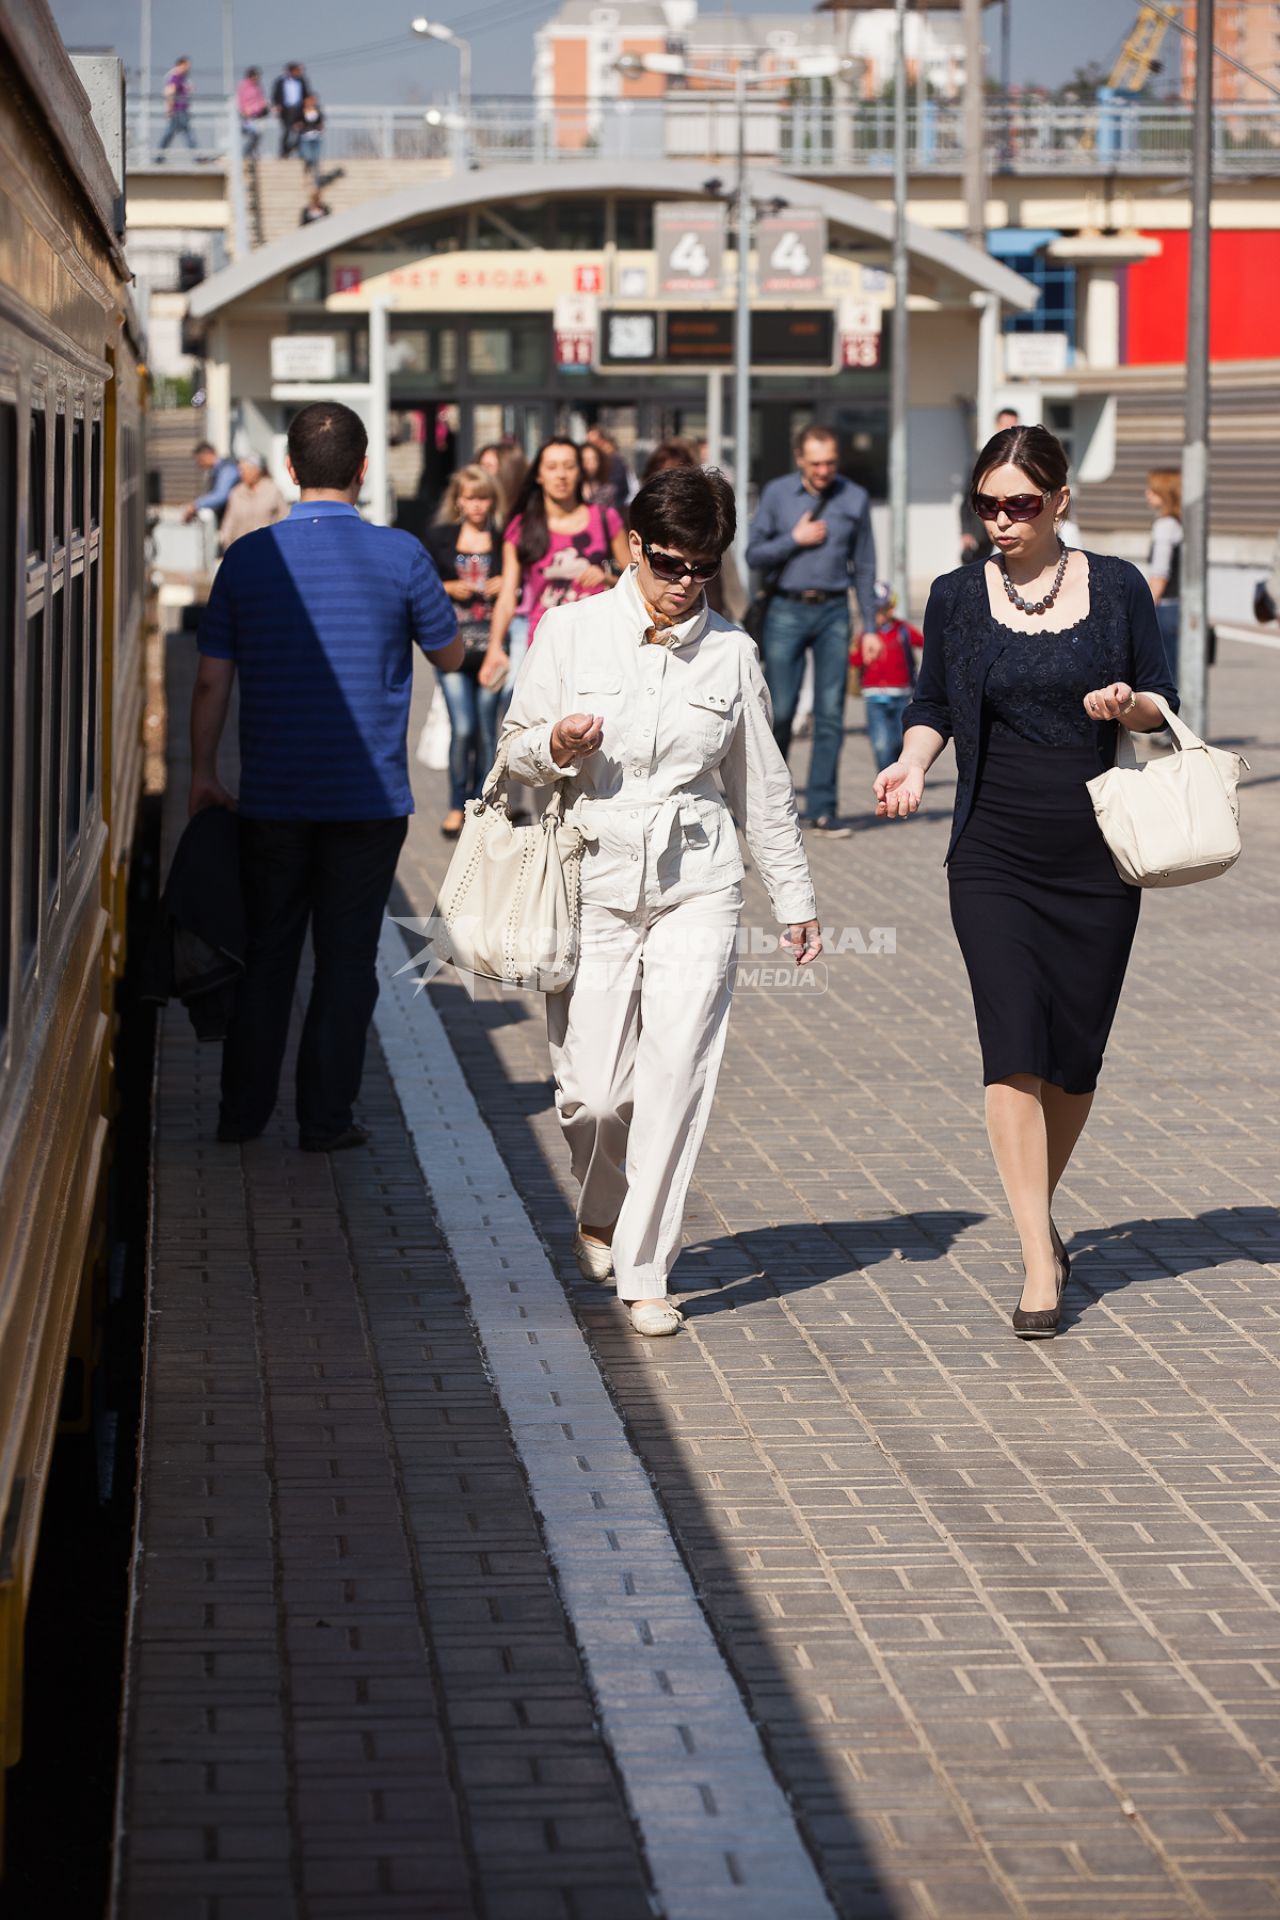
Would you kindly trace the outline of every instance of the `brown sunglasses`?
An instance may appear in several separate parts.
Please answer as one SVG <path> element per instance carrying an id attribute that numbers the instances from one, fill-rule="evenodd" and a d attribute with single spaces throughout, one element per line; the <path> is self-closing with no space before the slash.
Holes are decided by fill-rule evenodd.
<path id="1" fill-rule="evenodd" d="M 1002 510 L 1011 522 L 1026 522 L 1034 520 L 1040 516 L 1050 497 L 1049 493 L 1020 494 L 1005 498 L 979 492 L 972 495 L 972 505 L 978 517 L 985 521 L 994 521 Z"/>

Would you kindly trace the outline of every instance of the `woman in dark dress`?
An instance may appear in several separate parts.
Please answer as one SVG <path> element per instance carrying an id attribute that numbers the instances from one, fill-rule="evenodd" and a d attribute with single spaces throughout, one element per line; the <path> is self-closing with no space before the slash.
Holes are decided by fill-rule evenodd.
<path id="1" fill-rule="evenodd" d="M 1135 931 L 1142 892 L 1121 880 L 1096 822 L 1085 781 L 1115 763 L 1117 728 L 1154 732 L 1164 723 L 1149 691 L 1177 706 L 1147 582 L 1130 563 L 1063 547 L 1057 531 L 1070 503 L 1065 451 L 1045 428 L 1017 426 L 995 434 L 979 456 L 972 478 L 972 502 L 996 548 L 986 564 L 962 567 L 934 582 L 924 621 L 925 649 L 900 757 L 875 782 L 878 815 L 904 819 L 919 808 L 926 772 L 954 736 L 958 789 L 947 861 L 952 917 L 972 988 L 983 1060 L 987 1123 L 992 1149 L 1021 1242 L 1025 1280 L 1013 1327 L 1022 1338 L 1056 1334 L 1070 1261 L 1051 1216 L 1052 1199 L 1088 1117 Z"/>

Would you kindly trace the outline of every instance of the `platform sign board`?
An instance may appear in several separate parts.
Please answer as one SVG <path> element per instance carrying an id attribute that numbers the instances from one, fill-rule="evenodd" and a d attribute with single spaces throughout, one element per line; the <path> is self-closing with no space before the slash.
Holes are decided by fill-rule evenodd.
<path id="1" fill-rule="evenodd" d="M 1004 368 L 1006 376 L 1028 378 L 1060 376 L 1069 369 L 1069 337 L 1063 332 L 1047 332 L 1017 331 L 1004 336 Z"/>
<path id="2" fill-rule="evenodd" d="M 755 227 L 758 291 L 762 297 L 820 296 L 824 290 L 827 227 L 825 215 L 815 210 L 788 208 L 784 213 L 763 215 Z"/>
<path id="3" fill-rule="evenodd" d="M 273 337 L 270 344 L 272 381 L 276 382 L 299 381 L 333 381 L 337 376 L 337 343 L 334 334 L 290 335 Z"/>
<path id="4" fill-rule="evenodd" d="M 676 203 L 658 202 L 654 210 L 654 245 L 657 267 L 657 288 L 660 298 L 706 298 L 720 295 L 723 283 L 726 213 L 722 202 Z"/>
<path id="5" fill-rule="evenodd" d="M 595 358 L 598 323 L 598 300 L 595 295 L 558 295 L 554 306 L 553 321 L 556 366 L 561 368 L 576 367 L 590 368 Z"/>
<path id="6" fill-rule="evenodd" d="M 847 298 L 840 300 L 838 315 L 840 365 L 846 369 L 870 370 L 879 368 L 882 363 L 882 338 L 883 310 L 877 303 Z"/>

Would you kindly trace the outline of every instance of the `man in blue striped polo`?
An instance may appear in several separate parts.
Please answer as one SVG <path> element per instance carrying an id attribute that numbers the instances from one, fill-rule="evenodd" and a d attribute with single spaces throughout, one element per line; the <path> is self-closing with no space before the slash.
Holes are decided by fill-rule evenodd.
<path id="1" fill-rule="evenodd" d="M 200 657 L 191 713 L 192 772 L 189 811 L 216 804 L 239 807 L 241 876 L 250 935 L 247 966 L 223 1057 L 219 1140 L 238 1143 L 263 1133 L 274 1111 L 297 972 L 309 923 L 314 951 L 314 980 L 297 1053 L 296 1108 L 301 1148 L 324 1152 L 363 1144 L 368 1136 L 352 1117 L 377 990 L 375 951 L 412 805 L 406 746 L 415 641 L 442 672 L 460 667 L 463 651 L 452 606 L 423 547 L 410 533 L 365 524 L 355 506 L 368 464 L 366 430 L 353 410 L 332 401 L 304 407 L 290 426 L 288 468 L 302 495 L 285 520 L 246 535 L 230 548 L 215 579 L 199 634 Z M 217 756 L 236 675 L 240 683 L 240 792 L 234 800 L 217 778 Z"/>

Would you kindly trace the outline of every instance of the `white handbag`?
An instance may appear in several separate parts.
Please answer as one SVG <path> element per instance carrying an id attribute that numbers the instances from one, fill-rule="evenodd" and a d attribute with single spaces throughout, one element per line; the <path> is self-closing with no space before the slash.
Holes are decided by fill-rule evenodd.
<path id="1" fill-rule="evenodd" d="M 465 972 L 507 985 L 545 992 L 559 992 L 572 981 L 579 954 L 581 915 L 581 865 L 585 839 L 577 825 L 564 819 L 564 781 L 558 782 L 540 822 L 527 826 L 515 826 L 509 813 L 507 748 L 501 745 L 480 797 L 466 804 L 464 822 L 430 922 L 430 943 L 435 955 Z"/>
<path id="2" fill-rule="evenodd" d="M 1130 730 L 1121 727 L 1115 766 L 1086 782 L 1098 824 L 1122 878 L 1133 886 L 1172 887 L 1213 877 L 1231 868 L 1241 852 L 1237 790 L 1240 769 L 1249 765 L 1239 754 L 1207 745 L 1173 713 L 1162 695 L 1146 694 L 1162 713 L 1173 738 L 1174 747 L 1140 765 Z"/>

